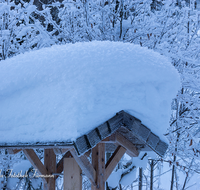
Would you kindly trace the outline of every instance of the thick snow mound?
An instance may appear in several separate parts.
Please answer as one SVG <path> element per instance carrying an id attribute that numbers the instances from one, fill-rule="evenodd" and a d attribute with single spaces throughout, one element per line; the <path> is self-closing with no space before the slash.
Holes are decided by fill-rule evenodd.
<path id="1" fill-rule="evenodd" d="M 101 42 L 96 41 L 90 42 L 62 45 L 64 46 L 54 46 L 36 51 L 28 52 L 0 62 L 0 143 L 33 142 L 42 142 L 72 140 L 96 127 L 110 118 L 123 109 L 138 118 L 155 133 L 162 138 L 161 134 L 165 133 L 169 123 L 171 100 L 175 97 L 180 85 L 179 75 L 168 59 L 153 51 L 133 44 L 118 42 Z"/>

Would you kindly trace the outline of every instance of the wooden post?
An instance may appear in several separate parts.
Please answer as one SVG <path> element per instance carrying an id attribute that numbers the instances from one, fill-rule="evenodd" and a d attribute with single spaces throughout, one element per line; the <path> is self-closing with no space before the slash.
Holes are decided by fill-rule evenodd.
<path id="1" fill-rule="evenodd" d="M 73 156 L 71 155 L 70 151 L 66 152 L 65 154 L 62 158 L 57 164 L 56 169 L 56 173 L 60 174 L 59 173 L 61 174 L 63 172 L 64 168 L 64 158 L 68 158 Z M 56 175 L 55 178 L 56 179 L 60 176 Z"/>
<path id="2" fill-rule="evenodd" d="M 64 190 L 82 190 L 82 179 L 81 170 L 75 159 L 72 157 L 70 158 L 64 158 Z"/>
<path id="3" fill-rule="evenodd" d="M 96 145 L 97 146 L 92 149 L 92 164 L 94 168 L 96 171 L 96 186 L 92 185 L 91 189 L 94 190 L 105 190 L 105 176 L 104 178 L 105 172 L 105 144 L 102 144 L 100 143 Z"/>
<path id="4" fill-rule="evenodd" d="M 53 150 L 54 149 L 45 149 L 44 152 L 44 165 L 48 173 L 49 174 L 56 173 L 56 156 Z M 55 190 L 55 178 L 48 178 L 46 185 L 45 183 L 44 186 L 44 190 Z"/>
<path id="5" fill-rule="evenodd" d="M 70 151 L 73 157 L 76 161 L 79 166 L 83 172 L 88 178 L 93 185 L 97 184 L 96 183 L 95 181 L 96 173 L 96 172 L 92 165 L 88 159 L 86 155 L 78 156 L 76 151 L 73 149 L 70 150 Z"/>

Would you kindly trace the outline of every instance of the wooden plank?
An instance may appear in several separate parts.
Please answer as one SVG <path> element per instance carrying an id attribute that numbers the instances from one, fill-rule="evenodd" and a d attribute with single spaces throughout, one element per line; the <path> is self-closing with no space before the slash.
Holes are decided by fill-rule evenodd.
<path id="1" fill-rule="evenodd" d="M 71 154 L 69 150 L 68 152 L 66 152 L 64 156 L 62 158 L 57 164 L 56 169 L 56 173 L 62 173 L 64 166 L 64 158 L 69 158 L 73 156 Z M 58 176 L 58 175 L 56 175 L 55 177 L 57 180 Z"/>
<path id="2" fill-rule="evenodd" d="M 121 128 L 116 131 L 125 137 L 125 138 L 132 142 L 132 144 L 139 145 L 143 144 L 144 146 L 145 144 L 145 143 L 137 138 L 134 133 L 131 132 L 128 128 L 124 127 L 119 127 Z"/>
<path id="3" fill-rule="evenodd" d="M 118 143 L 126 149 L 128 154 L 132 157 L 136 157 L 139 155 L 139 151 L 138 153 L 137 149 L 133 143 L 127 139 L 122 135 L 120 133 L 116 133 L 116 139 L 117 143 Z"/>
<path id="4" fill-rule="evenodd" d="M 64 158 L 64 190 L 82 190 L 82 180 L 81 169 L 77 163 L 74 158 Z"/>
<path id="5" fill-rule="evenodd" d="M 38 173 L 41 175 L 47 175 L 48 173 L 46 169 L 38 157 L 34 151 L 35 150 L 29 149 L 24 149 L 23 151 L 27 158 L 31 163 L 33 167 L 37 170 L 37 174 Z M 47 179 L 47 178 L 42 178 L 42 179 L 46 184 L 48 180 Z"/>
<path id="6" fill-rule="evenodd" d="M 98 132 L 97 128 L 91 131 L 86 135 L 90 145 L 92 147 L 96 146 L 96 144 L 98 144 L 101 140 L 100 134 L 98 134 Z"/>
<path id="7" fill-rule="evenodd" d="M 141 123 L 141 121 L 129 114 L 124 112 L 124 123 L 127 127 L 130 130 L 141 140 L 145 142 L 147 141 L 145 140 L 147 140 L 149 136 L 151 131 L 150 130 L 150 129 L 146 127 L 146 126 Z"/>
<path id="8" fill-rule="evenodd" d="M 83 155 L 79 157 L 78 158 L 77 152 L 73 149 L 70 150 L 70 151 L 72 155 L 78 164 L 80 168 L 81 168 L 83 172 L 88 178 L 91 182 L 91 183 L 95 185 L 95 180 L 96 172 L 92 165 L 89 161 L 87 157 L 88 156 Z"/>
<path id="9" fill-rule="evenodd" d="M 16 154 L 21 151 L 23 150 L 21 149 L 7 149 L 8 153 L 11 154 Z"/>
<path id="10" fill-rule="evenodd" d="M 102 143 L 98 144 L 92 149 L 92 164 L 94 168 L 96 171 L 96 186 L 92 185 L 91 188 L 93 190 L 102 189 L 100 190 L 105 190 L 105 181 L 104 177 L 105 173 L 105 144 L 100 144 Z"/>
<path id="11" fill-rule="evenodd" d="M 77 138 L 74 144 L 75 144 L 78 154 L 80 155 L 86 152 L 91 148 L 86 135 L 82 135 L 81 137 Z"/>
<path id="12" fill-rule="evenodd" d="M 118 162 L 119 162 L 126 151 L 126 149 L 124 147 L 120 146 L 117 147 L 117 148 L 110 158 L 106 164 L 105 174 L 104 176 L 104 180 L 106 181 L 116 166 L 117 166 Z"/>
<path id="13" fill-rule="evenodd" d="M 101 137 L 101 139 L 103 139 L 110 135 L 111 131 L 110 130 L 107 122 L 106 122 L 101 125 L 97 127 L 97 131 L 98 130 Z"/>
<path id="14" fill-rule="evenodd" d="M 151 132 L 147 140 L 147 142 L 148 146 L 149 146 L 155 150 L 156 147 L 159 141 L 160 140 L 158 136 L 157 136 L 153 133 Z"/>
<path id="15" fill-rule="evenodd" d="M 163 157 L 168 147 L 168 146 L 169 145 L 164 142 L 160 140 L 159 141 L 156 147 L 156 152 L 162 157 Z"/>
<path id="16" fill-rule="evenodd" d="M 141 125 L 141 121 L 133 116 L 125 112 L 124 111 L 124 116 L 123 121 L 125 125 L 128 129 L 132 131 L 136 126 L 136 128 L 139 127 Z"/>
<path id="17" fill-rule="evenodd" d="M 53 175 L 51 174 L 56 173 L 56 156 L 53 150 L 54 149 L 45 149 L 44 152 L 44 165 L 48 173 L 48 174 Z M 48 182 L 49 183 L 45 184 L 45 190 L 55 190 L 55 178 L 53 177 L 54 178 L 50 177 L 52 178 L 48 178 Z"/>
<path id="18" fill-rule="evenodd" d="M 122 126 L 123 126 L 123 122 L 124 112 L 122 111 L 120 112 L 118 112 L 115 116 L 108 120 L 108 124 L 110 129 L 112 133 Z"/>
<path id="19" fill-rule="evenodd" d="M 145 142 L 146 142 L 151 132 L 151 130 L 145 126 L 146 125 L 141 124 L 139 130 L 137 132 L 137 137 L 138 137 L 144 141 Z"/>

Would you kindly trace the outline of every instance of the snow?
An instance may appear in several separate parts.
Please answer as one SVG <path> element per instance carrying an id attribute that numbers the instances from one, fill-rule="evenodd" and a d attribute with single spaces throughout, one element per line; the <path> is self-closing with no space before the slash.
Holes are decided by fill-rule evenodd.
<path id="1" fill-rule="evenodd" d="M 17 163 L 15 164 L 12 169 L 8 170 L 8 188 L 11 189 L 16 189 L 16 184 L 19 183 L 20 179 L 16 177 L 10 177 L 13 176 L 25 176 L 26 174 L 26 173 L 31 166 L 30 162 L 26 160 L 21 161 L 23 162 Z"/>
<path id="2" fill-rule="evenodd" d="M 120 169 L 112 173 L 109 177 L 107 181 L 108 182 L 108 186 L 114 188 L 119 184 L 124 185 L 122 186 L 127 186 L 132 184 L 133 182 L 137 180 L 136 174 L 139 173 L 139 168 L 142 168 L 144 172 L 145 171 L 147 167 L 149 157 L 150 158 L 155 158 L 157 157 L 156 153 L 153 153 L 153 151 L 149 151 L 147 152 L 141 151 L 138 157 L 135 157 L 131 158 L 131 164 L 128 168 L 124 169 Z M 129 169 L 133 167 L 133 166 L 135 167 L 131 170 Z M 126 173 L 125 174 L 125 175 L 122 174 Z"/>
<path id="3" fill-rule="evenodd" d="M 117 187 L 121 178 L 122 172 L 123 170 L 122 169 L 118 169 L 117 171 L 112 173 L 109 177 L 107 181 L 108 182 L 108 186 L 113 188 Z"/>
<path id="4" fill-rule="evenodd" d="M 15 163 L 12 169 L 8 170 L 8 181 L 7 188 L 11 190 L 15 190 L 20 188 L 16 188 L 16 184 L 20 185 L 22 179 L 27 180 L 24 178 L 29 178 L 30 182 L 31 180 L 31 186 L 32 184 L 33 188 L 37 189 L 37 188 L 42 182 L 42 180 L 43 179 L 34 177 L 35 172 L 38 175 L 37 170 L 30 168 L 32 167 L 31 163 L 27 160 L 23 160 L 19 163 Z M 19 176 L 21 177 L 16 177 Z"/>
<path id="5" fill-rule="evenodd" d="M 6 3 L 1 2 L 0 10 L 0 14 L 5 14 L 3 13 L 9 12 L 9 8 L 10 8 L 8 4 Z"/>
<path id="6" fill-rule="evenodd" d="M 123 177 L 122 178 L 120 181 L 120 184 L 124 186 L 126 186 L 131 185 L 131 184 L 135 179 L 136 181 L 136 174 L 137 170 L 135 169 L 133 169 L 133 170 Z"/>
<path id="7" fill-rule="evenodd" d="M 178 73 L 167 58 L 149 49 L 128 43 L 103 41 L 105 42 L 94 41 L 81 43 L 54 46 L 35 51 L 28 52 L 0 62 L 0 143 L 15 143 L 20 142 L 25 143 L 59 141 L 73 140 L 101 124 L 113 116 L 119 111 L 123 110 L 133 115 L 141 120 L 143 124 L 148 127 L 163 140 L 166 140 L 163 136 L 169 124 L 171 102 L 180 87 L 180 81 Z"/>

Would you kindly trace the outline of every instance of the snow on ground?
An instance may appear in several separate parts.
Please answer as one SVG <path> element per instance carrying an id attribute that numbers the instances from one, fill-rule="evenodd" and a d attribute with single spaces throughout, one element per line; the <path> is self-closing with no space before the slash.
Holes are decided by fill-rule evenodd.
<path id="1" fill-rule="evenodd" d="M 138 157 L 135 157 L 131 158 L 131 164 L 128 168 L 124 169 L 118 169 L 118 170 L 113 172 L 109 177 L 107 181 L 108 182 L 108 186 L 114 188 L 118 186 L 118 184 L 120 184 L 124 186 L 128 186 L 132 184 L 135 181 L 137 181 L 137 177 L 135 177 L 139 175 L 135 175 L 139 172 L 139 168 L 142 168 L 144 172 L 147 167 L 148 161 L 149 158 L 154 159 L 157 157 L 156 153 L 152 151 L 148 151 L 148 153 L 141 151 Z M 129 169 L 132 168 L 134 169 Z"/>
<path id="2" fill-rule="evenodd" d="M 165 140 L 162 136 L 169 124 L 171 100 L 175 97 L 180 85 L 179 75 L 168 59 L 153 51 L 133 44 L 118 42 L 110 42 L 106 41 L 102 42 L 95 41 L 89 42 L 54 46 L 35 51 L 28 52 L 0 62 L 0 143 L 33 142 L 41 142 L 56 141 L 73 140 L 99 125 L 115 115 L 115 113 L 124 110 L 138 118 L 155 133 Z"/>
<path id="3" fill-rule="evenodd" d="M 38 186 L 39 187 L 42 182 L 42 179 L 34 176 L 36 176 L 39 175 L 37 171 L 37 170 L 31 168 L 32 165 L 31 164 L 28 160 L 23 160 L 19 163 L 15 163 L 12 169 L 8 169 L 8 175 L 7 179 L 8 181 L 7 188 L 11 190 L 21 189 L 19 188 L 21 184 L 26 182 L 21 181 L 24 180 L 26 181 L 26 177 L 27 179 L 28 177 L 31 182 L 31 184 L 36 190 Z M 18 185 L 20 185 L 19 186 L 15 186 Z"/>

